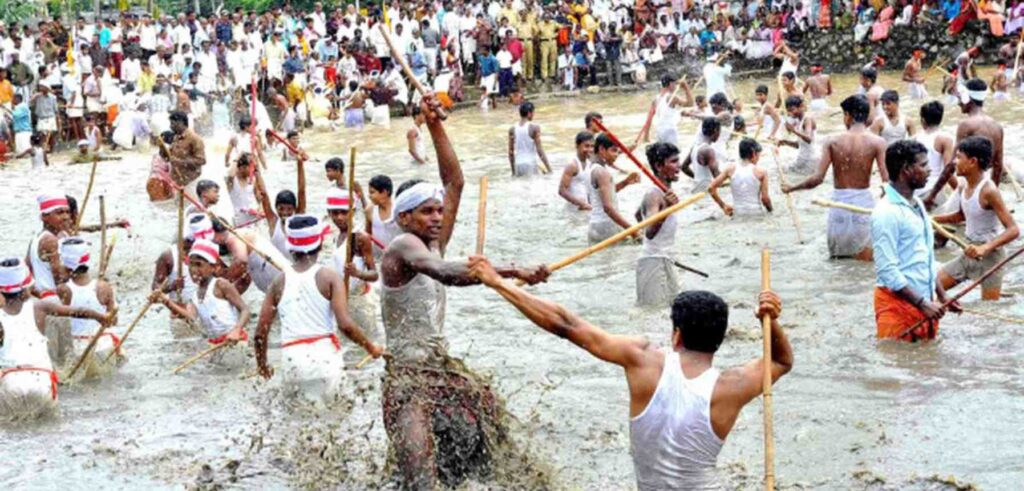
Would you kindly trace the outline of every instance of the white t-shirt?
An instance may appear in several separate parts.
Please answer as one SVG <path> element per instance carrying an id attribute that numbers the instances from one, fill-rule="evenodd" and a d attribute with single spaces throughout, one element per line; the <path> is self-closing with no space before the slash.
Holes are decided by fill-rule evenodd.
<path id="1" fill-rule="evenodd" d="M 510 52 L 504 49 L 503 49 L 497 53 L 496 57 L 500 69 L 511 69 L 512 65 L 512 56 Z"/>

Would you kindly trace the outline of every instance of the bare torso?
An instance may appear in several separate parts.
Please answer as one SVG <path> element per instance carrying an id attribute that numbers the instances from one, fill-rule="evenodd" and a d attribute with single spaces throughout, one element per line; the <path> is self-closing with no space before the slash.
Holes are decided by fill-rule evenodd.
<path id="1" fill-rule="evenodd" d="M 824 150 L 830 153 L 835 189 L 867 189 L 870 185 L 872 166 L 877 161 L 880 168 L 884 167 L 885 140 L 863 128 L 847 131 L 831 139 Z"/>

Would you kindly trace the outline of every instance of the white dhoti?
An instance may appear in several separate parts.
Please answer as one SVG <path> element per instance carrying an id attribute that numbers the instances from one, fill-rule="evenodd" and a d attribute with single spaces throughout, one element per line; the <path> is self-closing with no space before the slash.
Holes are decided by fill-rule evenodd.
<path id="1" fill-rule="evenodd" d="M 604 222 L 590 222 L 588 228 L 588 240 L 592 243 L 597 243 L 611 237 L 622 230 L 622 227 L 616 223 L 611 221 L 606 221 Z"/>
<path id="2" fill-rule="evenodd" d="M 928 93 L 927 89 L 924 84 L 918 83 L 908 83 L 908 92 L 911 99 L 924 99 L 928 98 Z"/>
<path id="3" fill-rule="evenodd" d="M 283 117 L 282 122 L 282 129 L 285 134 L 292 131 L 296 129 L 296 112 L 293 108 L 289 108 Z"/>
<path id="4" fill-rule="evenodd" d="M 677 273 L 672 258 L 664 257 L 647 256 L 638 259 L 636 270 L 636 282 L 637 304 L 643 306 L 653 306 L 664 307 L 670 304 L 680 289 Z"/>
<path id="5" fill-rule="evenodd" d="M 55 372 L 46 367 L 20 366 L 0 370 L 0 413 L 5 420 L 34 419 L 53 414 L 57 408 L 57 387 L 58 379 Z"/>
<path id="6" fill-rule="evenodd" d="M 380 105 L 374 106 L 371 112 L 371 124 L 389 127 L 390 125 L 390 106 L 382 104 Z"/>
<path id="7" fill-rule="evenodd" d="M 830 208 L 828 215 L 827 237 L 830 256 L 834 258 L 852 257 L 871 246 L 871 231 L 870 227 L 871 215 L 853 212 L 836 208 Z M 874 199 L 869 189 L 835 189 L 831 198 L 838 202 L 871 209 L 874 205 Z"/>
<path id="8" fill-rule="evenodd" d="M 492 74 L 482 77 L 480 85 L 485 94 L 490 95 L 498 93 L 497 82 L 497 74 Z"/>
<path id="9" fill-rule="evenodd" d="M 528 176 L 537 175 L 539 172 L 539 168 L 537 162 L 535 161 L 517 162 L 515 164 L 515 176 L 519 177 L 522 176 Z"/>
<path id="10" fill-rule="evenodd" d="M 828 108 L 828 104 L 827 99 L 823 98 L 814 98 L 810 100 L 809 109 L 815 112 L 825 112 Z"/>
<path id="11" fill-rule="evenodd" d="M 287 391 L 292 392 L 308 400 L 328 402 L 340 392 L 344 378 L 344 363 L 336 335 L 322 337 L 303 340 L 291 340 L 283 343 L 281 353 L 282 363 L 281 367 L 282 381 Z"/>
<path id="12" fill-rule="evenodd" d="M 89 357 L 84 361 L 82 366 L 76 374 L 77 379 L 80 373 L 82 378 L 99 378 L 111 372 L 117 365 L 119 357 L 115 356 L 110 358 L 109 362 L 105 362 L 110 354 L 114 352 L 114 348 L 120 343 L 120 338 L 108 330 L 103 333 L 98 340 Z M 76 355 L 76 359 L 84 353 L 93 336 L 74 336 L 74 348 Z"/>
<path id="13" fill-rule="evenodd" d="M 153 135 L 159 136 L 163 133 L 170 130 L 169 113 L 165 111 L 162 111 L 151 114 L 150 118 L 150 126 L 153 131 Z"/>
<path id="14" fill-rule="evenodd" d="M 31 148 L 31 140 L 32 132 L 16 132 L 15 135 L 15 152 L 20 153 L 25 151 Z"/>
<path id="15" fill-rule="evenodd" d="M 656 128 L 656 141 L 660 143 L 670 143 L 678 147 L 678 130 L 673 126 L 667 126 L 665 127 L 660 127 Z"/>
<path id="16" fill-rule="evenodd" d="M 1008 93 L 1004 91 L 996 91 L 993 95 L 993 100 L 996 101 L 1005 101 L 1010 100 L 1010 97 Z"/>

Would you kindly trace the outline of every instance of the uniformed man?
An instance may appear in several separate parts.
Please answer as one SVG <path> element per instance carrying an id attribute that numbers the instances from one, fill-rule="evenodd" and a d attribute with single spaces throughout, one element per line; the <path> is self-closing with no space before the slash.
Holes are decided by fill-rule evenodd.
<path id="1" fill-rule="evenodd" d="M 519 19 L 515 26 L 518 35 L 522 42 L 524 51 L 522 58 L 523 72 L 524 81 L 532 81 L 534 77 L 534 69 L 536 61 L 536 56 L 534 40 L 537 36 L 537 24 L 528 14 L 527 10 L 524 9 L 519 11 Z"/>
<path id="2" fill-rule="evenodd" d="M 554 21 L 550 12 L 546 10 L 542 17 L 542 22 L 538 25 L 537 32 L 538 40 L 540 44 L 540 70 L 542 79 L 546 81 L 557 74 L 557 37 L 560 26 Z"/>

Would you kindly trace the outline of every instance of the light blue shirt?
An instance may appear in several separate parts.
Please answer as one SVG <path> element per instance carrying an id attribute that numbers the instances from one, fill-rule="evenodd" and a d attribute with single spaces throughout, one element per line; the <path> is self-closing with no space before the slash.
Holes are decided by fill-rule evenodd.
<path id="1" fill-rule="evenodd" d="M 878 286 L 883 287 L 895 292 L 908 286 L 921 297 L 929 300 L 933 298 L 938 268 L 935 261 L 933 228 L 924 206 L 919 198 L 913 197 L 913 203 L 909 202 L 888 183 L 885 187 L 885 196 L 874 209 L 871 218 L 871 229 L 873 245 L 873 254 Z"/>
<path id="2" fill-rule="evenodd" d="M 27 103 L 23 101 L 22 103 L 15 106 L 11 114 L 13 123 L 12 125 L 15 133 L 32 132 L 31 115 L 29 107 Z"/>

